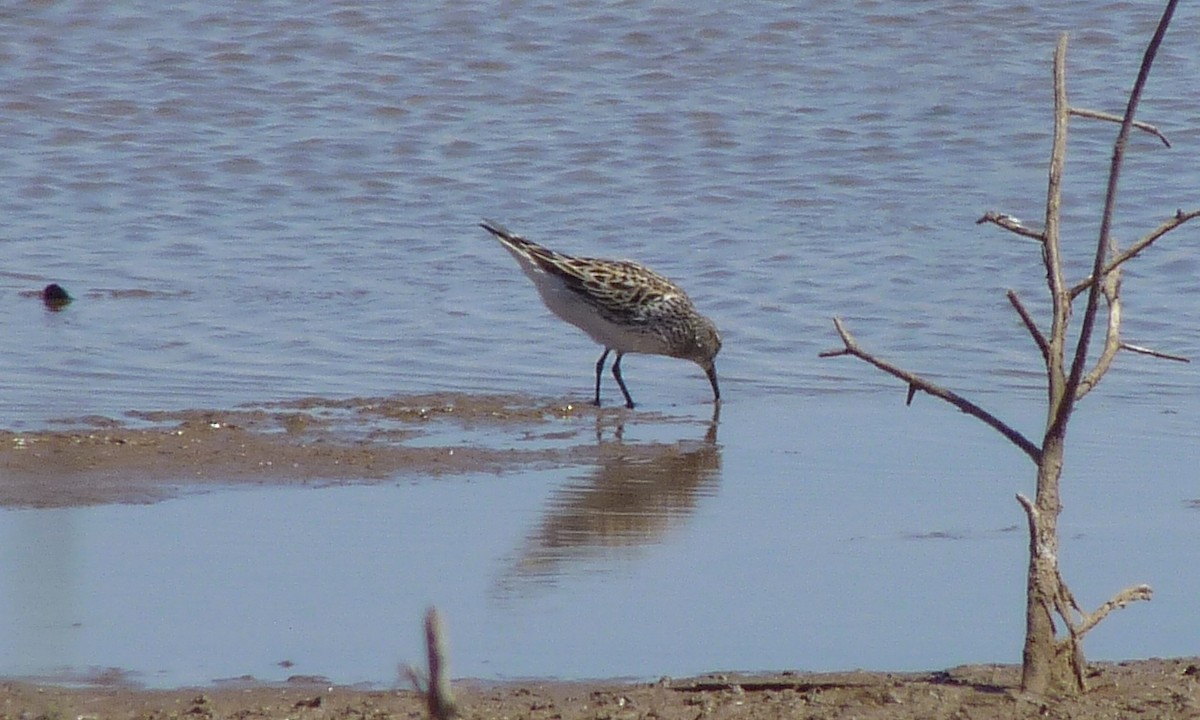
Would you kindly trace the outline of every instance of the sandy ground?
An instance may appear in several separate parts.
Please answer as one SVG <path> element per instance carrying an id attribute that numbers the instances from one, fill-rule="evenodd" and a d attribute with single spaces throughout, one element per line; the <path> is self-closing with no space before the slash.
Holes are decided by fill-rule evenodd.
<path id="1" fill-rule="evenodd" d="M 218 484 L 243 483 L 374 482 L 408 473 L 438 475 L 578 463 L 603 450 L 591 435 L 621 434 L 623 411 L 541 402 L 519 397 L 440 394 L 400 398 L 316 399 L 226 411 L 200 410 L 166 413 L 133 413 L 122 419 L 87 417 L 63 421 L 62 428 L 29 432 L 0 430 L 0 507 L 42 507 L 149 501 Z M 1200 657 L 1092 664 L 1088 693 L 1080 697 L 1037 700 L 1018 693 L 1018 669 L 1011 666 L 972 666 L 919 674 L 851 672 L 833 674 L 725 675 L 642 684 L 611 682 L 525 682 L 499 685 L 460 680 L 455 687 L 464 718 L 858 718 L 1200 718 Z M 316 678 L 297 678 L 283 685 L 225 684 L 200 689 L 146 690 L 126 683 L 121 673 L 106 677 L 0 681 L 0 719 L 117 718 L 416 718 L 426 715 L 422 698 L 412 691 L 332 687 Z M 689 478 L 707 455 L 678 452 Z M 498 434 L 534 442 L 488 443 Z M 673 422 L 671 418 L 639 413 L 639 421 Z M 714 443 L 715 417 L 704 443 Z M 404 442 L 416 436 L 425 441 L 415 446 Z"/>
<path id="2" fill-rule="evenodd" d="M 970 666 L 923 674 L 852 672 L 832 674 L 720 675 L 643 684 L 615 683 L 534 682 L 494 685 L 458 681 L 455 693 L 462 718 L 528 718 L 609 720 L 727 718 L 889 718 L 898 720 L 944 718 L 1072 718 L 1102 720 L 1122 718 L 1200 718 L 1200 658 L 1094 664 L 1089 675 L 1090 691 L 1084 696 L 1043 700 L 1022 696 L 1016 689 L 1018 669 L 1011 666 Z M 327 686 L 307 678 L 279 686 L 252 685 L 150 692 L 122 686 L 75 688 L 19 682 L 0 683 L 0 720 L 34 720 L 62 718 L 296 718 L 418 718 L 426 715 L 422 696 L 408 690 L 367 690 Z"/>

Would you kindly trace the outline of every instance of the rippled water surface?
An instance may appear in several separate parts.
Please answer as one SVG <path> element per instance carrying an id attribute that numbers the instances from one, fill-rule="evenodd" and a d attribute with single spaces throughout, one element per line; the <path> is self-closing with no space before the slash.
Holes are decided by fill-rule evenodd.
<path id="1" fill-rule="evenodd" d="M 619 442 L 640 448 L 633 471 L 617 451 L 573 470 L 398 481 L 370 487 L 231 489 L 149 505 L 0 511 L 0 648 L 0 674 L 115 665 L 161 685 L 310 671 L 344 682 L 391 682 L 397 661 L 417 658 L 419 613 L 429 601 L 443 606 L 456 641 L 456 673 L 483 677 L 652 675 L 726 668 L 919 668 L 1018 658 L 1024 543 L 1013 492 L 1029 489 L 1033 469 L 998 437 L 929 399 L 903 409 L 903 389 L 859 362 L 815 357 L 836 343 L 829 318 L 842 314 L 863 344 L 995 407 L 1032 434 L 1040 418 L 1039 358 L 1003 297 L 1013 287 L 1044 316 L 1039 248 L 974 220 L 989 208 L 1039 222 L 1049 141 L 1050 57 L 1058 32 L 1070 30 L 1069 88 L 1074 104 L 1119 113 L 1159 8 L 1125 1 L 1084 6 L 942 1 L 917 4 L 863 3 L 707 7 L 684 3 L 41 3 L 0 10 L 0 212 L 0 427 L 30 432 L 84 416 L 442 391 L 588 397 L 597 347 L 550 316 L 508 255 L 476 225 L 485 216 L 566 252 L 637 259 L 680 281 L 725 335 L 718 368 L 726 401 L 713 433 L 705 378 L 686 362 L 630 356 L 624 374 L 641 405 L 684 419 L 664 424 L 632 420 Z M 1200 386 L 1194 367 L 1126 354 L 1083 410 L 1068 465 L 1066 564 L 1090 605 L 1133 581 L 1160 588 L 1154 603 L 1123 612 L 1088 638 L 1093 656 L 1200 653 L 1193 554 L 1200 540 L 1195 442 Z M 1173 142 L 1135 135 L 1123 177 L 1116 234 L 1128 243 L 1179 209 L 1200 208 L 1200 15 L 1184 7 L 1166 39 L 1140 111 Z M 1200 357 L 1197 227 L 1185 226 L 1131 266 L 1125 282 L 1126 340 Z M 1073 122 L 1065 207 L 1072 277 L 1081 276 L 1094 235 L 1115 125 Z M 35 295 L 48 282 L 62 283 L 77 299 L 61 313 L 45 310 Z"/>

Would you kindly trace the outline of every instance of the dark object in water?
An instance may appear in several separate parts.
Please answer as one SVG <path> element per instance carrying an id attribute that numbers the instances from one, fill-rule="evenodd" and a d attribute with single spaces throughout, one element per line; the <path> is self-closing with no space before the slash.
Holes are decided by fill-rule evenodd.
<path id="1" fill-rule="evenodd" d="M 60 310 L 70 303 L 72 299 L 65 289 L 61 286 L 55 283 L 51 283 L 44 288 L 42 292 L 42 299 L 45 306 L 49 309 L 55 311 Z"/>

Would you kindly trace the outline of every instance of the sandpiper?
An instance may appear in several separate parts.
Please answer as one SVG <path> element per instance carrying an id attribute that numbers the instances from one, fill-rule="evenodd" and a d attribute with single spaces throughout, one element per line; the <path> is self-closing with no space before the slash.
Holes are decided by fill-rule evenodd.
<path id="1" fill-rule="evenodd" d="M 483 221 L 481 227 L 493 234 L 516 259 L 525 273 L 533 282 L 546 306 L 557 316 L 582 330 L 605 349 L 596 364 L 594 405 L 600 406 L 601 378 L 605 362 L 610 352 L 617 354 L 611 370 L 624 396 L 627 408 L 634 408 L 634 403 L 622 378 L 620 363 L 626 353 L 656 354 L 693 361 L 703 369 L 711 383 L 715 403 L 720 397 L 714 361 L 721 347 L 720 335 L 712 321 L 699 313 L 686 293 L 675 283 L 635 262 L 576 257 L 557 252 L 525 239 L 494 222 Z"/>

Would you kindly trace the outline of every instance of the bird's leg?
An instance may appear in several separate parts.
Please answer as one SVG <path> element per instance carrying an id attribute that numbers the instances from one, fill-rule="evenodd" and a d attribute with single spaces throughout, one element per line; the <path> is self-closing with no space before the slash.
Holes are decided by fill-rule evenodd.
<path id="1" fill-rule="evenodd" d="M 601 405 L 600 397 L 601 377 L 602 375 L 604 364 L 611 349 L 606 348 L 597 362 L 596 367 L 596 375 L 595 388 L 594 405 L 598 407 Z"/>
<path id="2" fill-rule="evenodd" d="M 635 405 L 628 391 L 621 375 L 620 364 L 624 353 L 618 351 L 612 368 L 612 372 L 626 400 L 626 408 L 633 409 Z"/>

